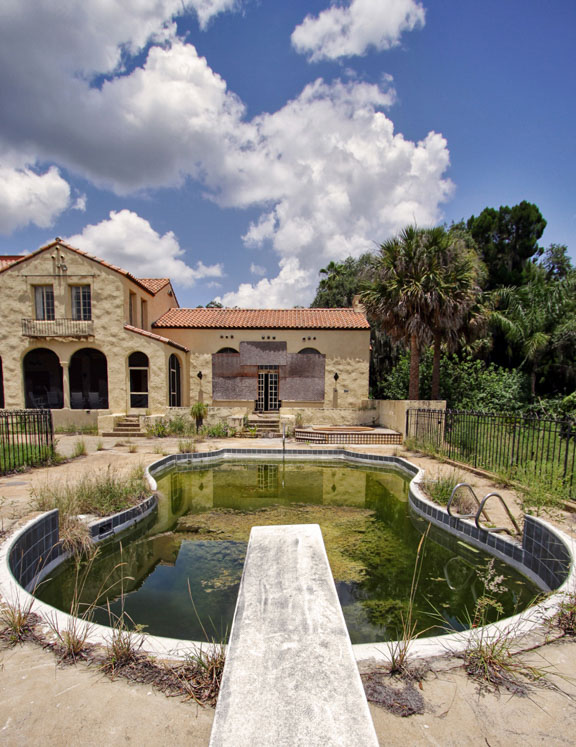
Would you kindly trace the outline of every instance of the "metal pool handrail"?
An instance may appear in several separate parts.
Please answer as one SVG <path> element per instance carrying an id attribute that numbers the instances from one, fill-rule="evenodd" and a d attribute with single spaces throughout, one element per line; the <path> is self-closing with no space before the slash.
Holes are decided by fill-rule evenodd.
<path id="1" fill-rule="evenodd" d="M 501 495 L 496 492 L 491 492 L 484 497 L 480 505 L 477 513 L 475 517 L 475 522 L 478 529 L 482 528 L 479 523 L 480 514 L 482 513 L 485 505 L 489 498 L 494 497 L 498 497 L 509 518 L 514 526 L 517 535 L 521 535 L 521 531 L 512 513 Z M 514 533 L 505 527 L 491 528 L 483 527 L 493 533 L 505 532 L 511 535 Z"/>
<path id="2" fill-rule="evenodd" d="M 446 506 L 447 512 L 450 516 L 454 516 L 451 510 L 451 506 L 455 497 L 456 493 L 460 488 L 465 487 L 470 491 L 478 507 L 480 507 L 481 503 L 471 485 L 465 482 L 456 484 L 452 491 Z M 459 514 L 458 518 L 475 518 L 479 513 L 471 513 L 469 514 Z M 480 509 L 484 515 L 486 521 L 491 521 L 486 511 L 482 509 Z"/>

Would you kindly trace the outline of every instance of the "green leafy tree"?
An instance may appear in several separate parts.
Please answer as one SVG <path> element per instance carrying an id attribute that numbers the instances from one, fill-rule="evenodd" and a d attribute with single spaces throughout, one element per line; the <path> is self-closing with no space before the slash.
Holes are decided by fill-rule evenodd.
<path id="1" fill-rule="evenodd" d="M 467 222 L 467 228 L 476 243 L 479 253 L 487 268 L 487 281 L 485 286 L 488 290 L 504 286 L 519 286 L 523 281 L 523 273 L 531 259 L 542 255 L 542 249 L 537 245 L 547 224 L 536 205 L 523 201 L 514 207 L 502 206 L 497 210 L 493 208 L 486 208 L 477 216 L 471 216 Z"/>
<path id="2" fill-rule="evenodd" d="M 357 258 L 349 257 L 340 262 L 330 262 L 327 267 L 320 269 L 321 279 L 314 299 L 310 308 L 344 308 L 352 306 L 353 299 L 360 291 L 362 283 L 368 273 L 371 266 L 372 257 L 371 253 L 366 253 Z"/>
<path id="3" fill-rule="evenodd" d="M 567 277 L 574 269 L 570 258 L 567 254 L 568 250 L 566 245 L 551 244 L 545 251 L 541 264 L 544 268 L 549 279 L 562 279 Z"/>
<path id="4" fill-rule="evenodd" d="M 520 366 L 529 372 L 531 384 L 531 396 L 535 398 L 538 377 L 552 367 L 564 366 L 567 370 L 573 370 L 574 348 L 576 341 L 576 277 L 573 272 L 558 280 L 549 278 L 544 267 L 533 265 L 529 273 L 528 282 L 520 287 L 499 289 L 494 292 L 494 309 L 491 315 L 493 324 L 504 333 L 512 354 L 517 353 L 522 357 Z"/>

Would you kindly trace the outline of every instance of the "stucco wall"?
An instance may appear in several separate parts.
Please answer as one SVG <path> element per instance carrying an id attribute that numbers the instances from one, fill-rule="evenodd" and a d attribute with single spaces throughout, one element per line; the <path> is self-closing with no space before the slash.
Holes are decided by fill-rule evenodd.
<path id="1" fill-rule="evenodd" d="M 240 342 L 270 340 L 286 342 L 286 353 L 298 353 L 302 348 L 313 347 L 326 356 L 324 407 L 358 408 L 368 395 L 369 359 L 369 330 L 201 330 L 163 329 L 157 331 L 191 349 L 190 360 L 190 402 L 196 402 L 201 395 L 205 403 L 212 404 L 212 354 L 223 348 L 233 348 L 240 351 Z M 297 406 L 297 402 L 285 400 L 282 407 Z M 200 370 L 203 377 L 201 383 L 196 375 Z M 336 372 L 339 377 L 337 383 L 333 380 Z M 238 401 L 238 407 L 246 404 Z"/>
<path id="2" fill-rule="evenodd" d="M 168 403 L 167 379 L 168 359 L 172 352 L 178 355 L 182 368 L 183 396 L 188 399 L 189 371 L 186 354 L 162 343 L 125 330 L 123 325 L 128 318 L 128 291 L 134 289 L 139 297 L 153 298 L 125 277 L 101 264 L 63 248 L 54 249 L 33 256 L 28 260 L 0 274 L 0 354 L 3 364 L 5 404 L 9 408 L 20 408 L 25 406 L 23 371 L 23 359 L 29 351 L 40 348 L 51 350 L 57 355 L 64 372 L 64 386 L 66 390 L 67 370 L 71 358 L 76 351 L 86 348 L 98 350 L 107 356 L 109 411 L 121 413 L 129 409 L 127 357 L 133 352 L 140 351 L 148 356 L 150 364 L 149 387 L 149 409 L 154 412 L 163 411 Z M 34 285 L 53 285 L 56 319 L 70 319 L 72 315 L 70 286 L 90 284 L 91 288 L 93 335 L 86 338 L 58 337 L 35 338 L 22 335 L 22 319 L 34 319 L 36 315 L 34 300 Z M 56 265 L 65 262 L 66 271 L 59 270 Z"/>
<path id="3" fill-rule="evenodd" d="M 405 435 L 406 421 L 406 416 L 407 410 L 416 408 L 421 409 L 438 410 L 442 410 L 446 409 L 446 401 L 442 400 L 438 401 L 424 400 L 376 400 L 378 415 L 378 424 L 383 427 L 389 428 Z"/>

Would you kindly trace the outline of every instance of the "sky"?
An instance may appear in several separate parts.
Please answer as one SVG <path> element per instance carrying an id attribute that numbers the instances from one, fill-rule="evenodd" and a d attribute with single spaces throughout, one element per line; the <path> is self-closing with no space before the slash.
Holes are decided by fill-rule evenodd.
<path id="1" fill-rule="evenodd" d="M 426 0 L 57 0 L 4 0 L 0 5 L 0 254 L 29 253 L 57 236 L 140 277 L 172 277 L 181 306 L 197 306 L 216 299 L 225 305 L 254 308 L 308 306 L 314 297 L 320 270 L 329 263 L 370 251 L 408 224 L 427 226 L 466 219 L 487 208 L 533 201 L 549 223 L 540 244 L 564 243 L 576 259 L 576 4 L 571 0 Z"/>

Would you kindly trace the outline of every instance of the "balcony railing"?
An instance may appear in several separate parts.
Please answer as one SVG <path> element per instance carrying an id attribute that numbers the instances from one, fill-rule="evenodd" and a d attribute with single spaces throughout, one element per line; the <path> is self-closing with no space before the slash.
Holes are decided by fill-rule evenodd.
<path id="1" fill-rule="evenodd" d="M 62 318 L 51 320 L 22 319 L 22 335 L 30 337 L 88 337 L 94 334 L 92 320 L 80 320 Z"/>

